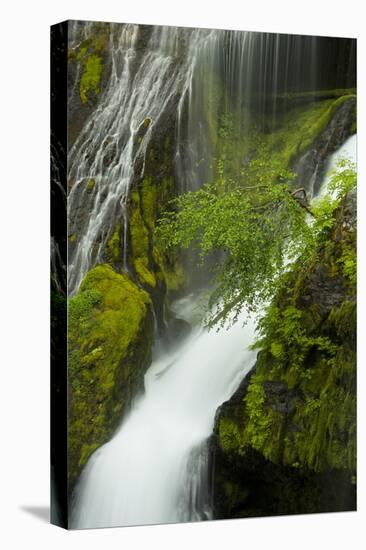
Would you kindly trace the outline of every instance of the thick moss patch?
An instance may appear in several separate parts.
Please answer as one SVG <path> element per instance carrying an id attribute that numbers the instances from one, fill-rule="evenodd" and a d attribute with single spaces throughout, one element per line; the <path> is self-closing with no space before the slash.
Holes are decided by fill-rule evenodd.
<path id="1" fill-rule="evenodd" d="M 87 103 L 90 93 L 98 95 L 100 91 L 100 81 L 102 70 L 102 60 L 100 56 L 92 54 L 86 60 L 80 82 L 80 96 L 82 103 Z"/>
<path id="2" fill-rule="evenodd" d="M 117 266 L 121 263 L 122 255 L 121 227 L 121 223 L 117 223 L 111 236 L 107 244 L 106 257 L 112 264 Z"/>
<path id="3" fill-rule="evenodd" d="M 140 289 L 124 274 L 117 274 L 109 265 L 98 265 L 88 273 L 83 281 L 78 294 L 69 300 L 68 318 L 69 322 L 69 428 L 68 437 L 69 481 L 72 486 L 92 452 L 109 439 L 129 404 L 130 400 L 143 385 L 143 376 L 150 361 L 153 332 L 153 321 L 150 299 L 146 292 Z"/>
<path id="4" fill-rule="evenodd" d="M 131 201 L 130 228 L 132 254 L 133 264 L 137 275 L 141 283 L 153 288 L 156 286 L 156 280 L 155 275 L 150 268 L 149 253 L 149 232 L 144 220 L 141 205 L 140 195 L 138 191 L 134 190 L 131 195 Z"/>
<path id="5" fill-rule="evenodd" d="M 272 171 L 274 181 L 281 172 L 295 165 L 296 161 L 308 150 L 325 131 L 340 108 L 347 103 L 353 106 L 353 113 L 350 125 L 350 135 L 356 131 L 356 110 L 354 89 L 299 94 L 295 97 L 309 96 L 304 103 L 291 102 L 283 112 L 278 112 L 275 117 L 267 114 L 257 115 L 249 111 L 245 116 L 245 107 L 236 114 L 234 109 L 229 112 L 221 105 L 223 95 L 216 91 L 210 95 L 211 101 L 206 101 L 206 123 L 213 150 L 213 159 L 211 166 L 213 179 L 220 178 L 226 186 L 232 178 L 236 181 L 242 177 L 243 181 L 249 177 L 257 179 L 261 178 L 266 171 Z M 207 162 L 206 158 L 199 162 Z"/>
<path id="6" fill-rule="evenodd" d="M 79 64 L 80 70 L 80 75 L 79 90 L 81 103 L 85 104 L 100 93 L 100 85 L 103 68 L 103 62 L 108 45 L 110 28 L 108 23 L 95 23 L 93 27 L 93 32 L 86 40 L 85 38 L 78 42 L 75 49 L 69 49 L 68 54 L 68 59 L 69 63 L 75 63 Z"/>

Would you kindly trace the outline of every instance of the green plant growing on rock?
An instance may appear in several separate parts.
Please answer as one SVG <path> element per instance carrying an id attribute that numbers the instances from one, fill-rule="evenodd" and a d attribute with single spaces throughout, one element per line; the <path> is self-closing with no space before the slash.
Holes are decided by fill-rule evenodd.
<path id="1" fill-rule="evenodd" d="M 280 170 L 275 162 L 272 171 L 269 167 L 257 180 L 249 180 L 239 185 L 231 180 L 203 186 L 199 191 L 186 193 L 171 202 L 172 209 L 161 217 L 157 233 L 160 244 L 167 249 L 196 247 L 202 260 L 215 251 L 223 253 L 214 273 L 216 285 L 211 297 L 210 306 L 219 307 L 219 312 L 209 314 L 208 321 L 210 325 L 232 318 L 234 322 L 244 305 L 249 312 L 257 312 L 264 302 L 271 300 L 282 284 L 284 275 L 291 270 L 291 262 L 298 261 L 304 263 L 313 255 L 320 243 L 327 239 L 334 223 L 336 212 L 347 193 L 355 186 L 356 180 L 354 166 L 342 164 L 333 177 L 330 187 L 331 195 L 317 202 L 314 208 L 305 206 L 289 186 L 294 174 L 286 170 Z M 261 164 L 261 160 L 254 160 L 249 167 L 255 172 Z M 350 258 L 344 258 L 347 271 L 352 271 Z M 310 225 L 306 219 L 310 211 L 313 220 Z M 273 183 L 274 172 L 277 176 L 277 182 Z"/>
<path id="2" fill-rule="evenodd" d="M 130 388 L 132 396 L 142 387 L 144 373 L 151 359 L 151 350 L 153 334 L 153 323 L 152 306 L 148 294 L 136 286 L 126 274 L 118 274 L 108 265 L 98 265 L 85 276 L 77 295 L 69 299 L 68 312 L 68 327 L 69 413 L 68 451 L 69 461 L 69 479 L 72 486 L 92 452 L 110 438 L 128 405 L 129 392 L 125 389 Z"/>
<path id="3" fill-rule="evenodd" d="M 91 54 L 91 55 L 87 57 L 84 68 L 81 78 L 80 83 L 80 98 L 83 104 L 88 101 L 90 92 L 91 92 L 97 95 L 100 91 L 100 80 L 103 66 L 101 57 L 95 54 Z"/>

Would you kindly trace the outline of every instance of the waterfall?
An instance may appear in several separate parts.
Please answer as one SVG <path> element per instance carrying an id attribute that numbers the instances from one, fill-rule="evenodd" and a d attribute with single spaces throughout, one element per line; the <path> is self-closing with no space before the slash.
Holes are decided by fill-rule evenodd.
<path id="1" fill-rule="evenodd" d="M 210 178 L 212 157 L 216 150 L 210 132 L 210 122 L 218 118 L 220 112 L 242 113 L 238 122 L 244 135 L 250 121 L 250 109 L 254 106 L 257 114 L 266 111 L 276 118 L 276 94 L 303 88 L 304 80 L 312 90 L 324 74 L 323 63 L 316 63 L 320 39 L 269 34 L 153 27 L 143 54 L 138 46 L 140 28 L 136 25 L 112 25 L 110 37 L 111 75 L 97 105 L 69 152 L 69 177 L 71 188 L 68 201 L 70 218 L 69 233 L 77 233 L 76 247 L 69 257 L 69 293 L 76 292 L 85 274 L 97 263 L 103 261 L 103 253 L 117 220 L 122 215 L 124 222 L 123 265 L 128 270 L 126 253 L 128 220 L 127 201 L 135 176 L 143 176 L 146 153 L 155 128 L 168 106 L 174 103 L 176 131 L 176 177 L 178 191 L 194 190 Z M 72 528 L 89 528 L 204 520 L 213 518 L 208 472 L 208 456 L 207 441 L 212 433 L 216 409 L 234 393 L 241 381 L 255 363 L 256 354 L 250 347 L 255 337 L 255 322 L 243 311 L 233 326 L 226 326 L 218 332 L 195 323 L 190 335 L 174 347 L 157 346 L 153 362 L 145 376 L 145 394 L 137 398 L 112 439 L 92 454 L 82 473 L 75 491 L 70 522 Z M 196 296 L 187 296 L 173 306 L 177 317 L 186 318 L 197 302 Z M 218 81 L 225 84 L 224 97 L 217 97 Z M 80 219 L 81 205 L 87 205 L 88 215 Z M 84 33 L 93 32 L 91 26 L 84 29 Z M 93 183 L 91 191 L 87 184 L 91 179 Z"/>
<path id="2" fill-rule="evenodd" d="M 194 328 L 191 334 L 174 352 L 162 355 L 154 360 L 145 377 L 145 393 L 135 404 L 113 439 L 94 453 L 83 472 L 79 483 L 71 526 L 77 528 L 116 526 L 201 520 L 212 518 L 206 465 L 205 442 L 212 432 L 216 410 L 220 404 L 231 396 L 244 376 L 254 364 L 256 353 L 248 349 L 254 338 L 254 323 L 250 319 L 244 330 L 242 325 L 247 316 L 243 313 L 235 325 L 219 332 L 199 327 Z M 186 299 L 184 306 L 194 310 L 194 302 Z M 179 307 L 175 310 L 183 316 Z"/>
<path id="3" fill-rule="evenodd" d="M 111 73 L 108 84 L 95 110 L 84 127 L 69 154 L 69 180 L 72 186 L 68 201 L 69 211 L 69 234 L 78 233 L 78 241 L 74 252 L 69 258 L 69 293 L 74 294 L 87 271 L 102 260 L 104 250 L 115 224 L 117 216 L 122 213 L 124 220 L 124 264 L 126 269 L 127 200 L 132 182 L 137 169 L 143 175 L 146 152 L 153 130 L 170 101 L 184 88 L 185 80 L 190 74 L 189 62 L 179 61 L 179 41 L 191 34 L 191 44 L 196 44 L 202 33 L 170 27 L 154 27 L 147 45 L 145 54 L 136 69 L 134 62 L 138 54 L 137 48 L 139 33 L 139 25 L 112 25 L 110 37 Z M 87 219 L 77 220 L 78 211 L 89 204 Z M 88 180 L 94 183 L 91 191 L 87 184 Z"/>
<path id="4" fill-rule="evenodd" d="M 68 288 L 70 295 L 75 293 L 86 273 L 96 264 L 103 261 L 103 254 L 116 222 L 122 215 L 124 224 L 123 264 L 127 270 L 126 247 L 128 221 L 127 200 L 134 178 L 143 177 L 146 154 L 153 132 L 170 103 L 177 102 L 176 117 L 177 133 L 177 187 L 182 190 L 191 190 L 209 179 L 212 156 L 215 152 L 210 135 L 210 121 L 218 119 L 219 109 L 231 111 L 239 118 L 243 133 L 247 131 L 251 108 L 255 108 L 256 114 L 269 110 L 275 119 L 276 111 L 276 93 L 297 90 L 320 88 L 330 84 L 326 60 L 334 44 L 330 41 L 319 37 L 290 36 L 277 34 L 154 26 L 145 45 L 141 46 L 141 27 L 131 24 L 110 24 L 110 77 L 95 109 L 82 129 L 68 155 L 68 178 L 71 189 L 68 199 L 69 233 L 77 238 L 74 249 L 69 251 Z M 93 33 L 94 23 L 73 22 L 69 40 L 71 49 L 76 46 L 75 42 L 86 39 Z M 337 81 L 338 86 L 353 84 L 346 75 Z M 225 89 L 225 97 L 217 97 L 220 86 Z M 316 55 L 321 45 L 324 51 L 323 56 Z M 69 101 L 76 91 L 74 86 Z M 87 208 L 88 216 L 82 215 Z"/>
<path id="5" fill-rule="evenodd" d="M 320 198 L 324 196 L 328 193 L 329 184 L 331 179 L 331 175 L 334 170 L 342 159 L 346 159 L 352 162 L 357 163 L 357 136 L 358 135 L 354 134 L 347 139 L 344 143 L 335 153 L 331 155 L 327 163 L 326 170 L 326 175 L 324 179 L 321 188 L 315 198 Z"/>

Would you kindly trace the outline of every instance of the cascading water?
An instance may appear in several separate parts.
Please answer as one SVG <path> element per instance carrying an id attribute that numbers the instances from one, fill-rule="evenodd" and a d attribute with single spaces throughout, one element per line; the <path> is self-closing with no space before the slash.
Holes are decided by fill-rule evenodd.
<path id="1" fill-rule="evenodd" d="M 244 376 L 254 364 L 256 352 L 247 349 L 254 339 L 254 323 L 250 320 L 243 331 L 242 323 L 245 319 L 244 313 L 236 324 L 229 329 L 217 332 L 199 327 L 193 329 L 191 335 L 173 352 L 156 358 L 145 377 L 145 393 L 134 405 L 132 410 L 113 439 L 97 451 L 89 461 L 81 477 L 76 497 L 72 526 L 78 528 L 190 521 L 212 518 L 209 493 L 209 488 L 205 482 L 208 473 L 204 445 L 213 428 L 215 412 L 220 404 L 231 396 Z M 188 309 L 193 309 L 194 303 L 188 302 Z"/>
<path id="2" fill-rule="evenodd" d="M 177 160 L 178 188 L 185 190 L 195 189 L 209 178 L 212 156 L 215 152 L 210 134 L 212 121 L 218 119 L 218 78 L 225 82 L 225 98 L 221 98 L 239 119 L 245 134 L 249 113 L 248 107 L 255 104 L 256 116 L 268 108 L 268 97 L 276 98 L 277 93 L 304 87 L 304 83 L 313 90 L 316 81 L 320 88 L 329 71 L 315 56 L 320 40 L 323 48 L 330 47 L 320 38 L 279 35 L 273 34 L 154 26 L 141 58 L 139 41 L 139 25 L 111 25 L 109 49 L 111 70 L 109 80 L 95 109 L 70 150 L 68 177 L 71 188 L 68 199 L 69 219 L 69 235 L 77 235 L 75 246 L 69 253 L 68 286 L 69 295 L 75 293 L 86 273 L 97 263 L 103 261 L 103 254 L 118 217 L 122 215 L 124 223 L 123 265 L 127 268 L 126 247 L 128 217 L 126 205 L 130 188 L 137 171 L 143 176 L 145 157 L 153 131 L 170 102 L 177 101 Z M 93 33 L 93 23 L 75 23 L 70 32 L 70 49 Z M 274 99 L 270 104 L 269 110 L 275 118 L 276 104 Z M 88 217 L 80 215 L 87 205 Z M 343 76 L 342 85 L 347 86 L 347 76 Z M 70 94 L 76 93 L 74 86 Z"/>
<path id="3" fill-rule="evenodd" d="M 144 160 L 152 132 L 168 104 L 184 86 L 184 81 L 190 73 L 189 62 L 177 62 L 178 48 L 178 32 L 181 40 L 186 35 L 191 37 L 191 44 L 197 44 L 202 33 L 167 27 L 154 27 L 147 47 L 147 51 L 136 71 L 131 71 L 137 53 L 136 48 L 139 31 L 138 25 L 112 26 L 110 41 L 111 63 L 111 74 L 108 85 L 96 109 L 81 132 L 69 154 L 69 179 L 73 185 L 68 199 L 70 225 L 69 230 L 71 234 L 78 232 L 79 238 L 75 250 L 69 258 L 69 293 L 74 294 L 88 270 L 101 260 L 106 244 L 115 224 L 117 215 L 123 213 L 125 227 L 124 236 L 126 240 L 127 215 L 126 204 L 131 184 L 140 160 L 142 175 L 144 168 Z M 81 205 L 90 204 L 89 217 L 76 229 L 73 220 Z M 86 184 L 89 180 L 93 182 L 92 193 Z M 125 256 L 127 247 L 125 241 L 123 249 Z M 126 255 L 123 262 L 126 268 Z"/>
<path id="4" fill-rule="evenodd" d="M 70 220 L 82 204 L 90 204 L 88 219 L 78 224 L 78 243 L 69 261 L 69 293 L 76 292 L 86 272 L 103 259 L 103 253 L 118 216 L 123 215 L 125 240 L 127 231 L 127 199 L 137 169 L 143 173 L 145 157 L 152 133 L 168 104 L 175 99 L 177 136 L 176 153 L 177 189 L 182 191 L 195 189 L 209 179 L 214 146 L 210 134 L 210 124 L 218 115 L 216 84 L 219 77 L 226 83 L 226 110 L 242 113 L 239 123 L 244 134 L 248 123 L 248 105 L 254 103 L 257 115 L 267 109 L 274 118 L 276 111 L 275 99 L 268 104 L 267 98 L 296 87 L 296 83 L 305 79 L 312 88 L 323 68 L 315 66 L 316 39 L 245 33 L 154 27 L 145 52 L 136 67 L 138 25 L 112 26 L 110 45 L 112 67 L 110 80 L 95 109 L 70 152 L 69 178 L 72 184 L 69 200 Z M 188 337 L 167 352 L 164 346 L 159 347 L 153 362 L 145 377 L 145 394 L 137 399 L 114 437 L 92 455 L 82 473 L 75 492 L 70 525 L 75 528 L 100 527 L 201 520 L 213 518 L 208 474 L 207 441 L 212 432 L 216 409 L 231 396 L 254 363 L 257 354 L 249 348 L 254 340 L 255 324 L 243 311 L 234 326 L 226 326 L 218 333 L 196 325 Z M 187 297 L 176 304 L 176 317 L 187 318 L 186 312 L 194 310 L 195 298 Z M 92 191 L 87 189 L 87 180 L 94 180 Z M 125 241 L 123 249 L 125 269 L 127 266 Z M 299 66 L 308 74 L 296 74 Z M 179 44 L 185 42 L 184 56 Z"/>
<path id="5" fill-rule="evenodd" d="M 344 159 L 350 160 L 352 162 L 357 163 L 357 136 L 358 135 L 354 134 L 346 140 L 344 144 L 330 157 L 327 164 L 326 175 L 323 182 L 318 194 L 315 196 L 318 198 L 325 196 L 328 192 L 332 172 L 336 169 L 339 162 Z"/>

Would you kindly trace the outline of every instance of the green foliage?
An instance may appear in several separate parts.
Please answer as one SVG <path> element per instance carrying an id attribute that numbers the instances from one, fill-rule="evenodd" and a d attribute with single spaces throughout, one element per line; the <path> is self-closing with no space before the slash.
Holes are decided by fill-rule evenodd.
<path id="1" fill-rule="evenodd" d="M 331 174 L 331 180 L 328 189 L 327 195 L 316 201 L 312 207 L 312 211 L 314 215 L 313 232 L 318 244 L 322 239 L 325 240 L 329 237 L 330 231 L 333 227 L 335 222 L 337 210 L 348 193 L 356 187 L 357 181 L 356 165 L 345 159 L 339 161 L 336 169 Z"/>
<path id="2" fill-rule="evenodd" d="M 257 312 L 265 303 L 269 304 L 259 324 L 259 336 L 255 347 L 260 350 L 255 371 L 251 378 L 244 402 L 218 419 L 218 434 L 221 447 L 225 453 L 243 455 L 250 446 L 269 460 L 305 470 L 322 471 L 333 468 L 355 471 L 355 287 L 356 265 L 354 228 L 344 223 L 347 200 L 356 184 L 355 166 L 343 160 L 332 175 L 328 195 L 305 208 L 293 191 L 293 175 L 287 168 L 292 160 L 302 154 L 327 126 L 337 109 L 346 101 L 353 100 L 349 95 L 300 108 L 296 116 L 283 117 L 280 124 L 267 136 L 254 132 L 249 143 L 240 142 L 240 134 L 232 117 L 222 116 L 215 144 L 217 152 L 214 184 L 206 184 L 198 191 L 184 194 L 171 203 L 171 209 L 162 215 L 156 230 L 158 248 L 170 255 L 181 249 L 196 248 L 203 263 L 212 252 L 218 259 L 213 274 L 215 281 L 206 322 L 211 326 L 229 319 L 235 320 L 244 305 L 249 312 Z M 280 384 L 281 392 L 266 393 L 265 382 Z M 239 148 L 247 161 L 238 170 Z M 319 297 L 317 291 L 323 288 L 332 296 Z"/>
<path id="3" fill-rule="evenodd" d="M 269 415 L 264 414 L 263 410 L 265 402 L 265 395 L 261 377 L 255 376 L 252 377 L 245 399 L 246 409 L 248 417 L 247 424 L 245 430 L 245 437 L 255 449 L 260 450 L 262 449 L 270 435 L 271 425 L 271 419 Z"/>
<path id="4" fill-rule="evenodd" d="M 74 63 L 78 65 L 80 77 L 79 86 L 79 92 L 81 103 L 84 104 L 88 103 L 92 98 L 100 93 L 100 84 L 103 68 L 103 63 L 109 42 L 110 32 L 110 24 L 106 23 L 95 23 L 93 29 L 93 35 L 85 39 L 82 35 L 73 49 L 69 48 L 68 53 L 68 59 L 69 63 Z"/>
<path id="5" fill-rule="evenodd" d="M 291 262 L 298 260 L 304 263 L 327 237 L 334 223 L 337 210 L 348 191 L 354 187 L 356 181 L 354 167 L 342 165 L 333 176 L 330 190 L 333 195 L 318 201 L 313 210 L 314 221 L 309 225 L 306 212 L 289 188 L 291 174 L 286 171 L 279 172 L 277 166 L 267 170 L 255 180 L 239 186 L 228 180 L 223 188 L 222 181 L 214 185 L 204 185 L 199 191 L 186 193 L 173 201 L 171 211 L 165 213 L 160 220 L 157 235 L 160 245 L 168 250 L 180 247 L 184 249 L 192 246 L 198 249 L 202 261 L 213 252 L 223 252 L 222 259 L 216 267 L 216 287 L 209 302 L 211 306 L 219 304 L 219 313 L 209 315 L 208 320 L 211 325 L 219 321 L 223 322 L 231 316 L 234 320 L 244 305 L 248 311 L 257 311 L 263 302 L 271 300 L 282 284 L 284 275 L 291 269 Z M 250 173 L 260 172 L 263 162 L 258 159 L 249 164 Z M 351 259 L 347 257 L 344 261 L 347 271 L 352 272 Z M 281 181 L 273 182 L 275 172 Z"/>
<path id="6" fill-rule="evenodd" d="M 245 302 L 249 310 L 254 310 L 262 299 L 268 297 L 283 265 L 283 258 L 285 254 L 285 241 L 288 236 L 298 234 L 300 226 L 306 226 L 300 207 L 291 197 L 286 185 L 280 184 L 274 186 L 262 184 L 257 186 L 254 192 L 243 187 L 222 193 L 217 187 L 207 185 L 197 192 L 184 194 L 175 201 L 176 211 L 168 213 L 161 219 L 158 234 L 161 243 L 168 248 L 179 246 L 186 248 L 197 245 L 202 260 L 213 251 L 224 251 L 226 256 L 217 267 L 217 289 L 213 294 L 211 305 L 221 298 L 222 302 L 221 312 L 225 318 L 232 308 L 238 313 Z M 277 232 L 278 240 L 272 237 Z"/>
<path id="7" fill-rule="evenodd" d="M 69 301 L 68 313 L 69 323 L 73 324 L 80 323 L 84 321 L 88 318 L 93 310 L 101 301 L 101 295 L 99 291 L 94 288 L 90 288 L 90 289 L 80 293 L 70 300 Z"/>
<path id="8" fill-rule="evenodd" d="M 234 450 L 240 454 L 244 448 L 242 444 L 242 436 L 243 438 L 242 430 L 238 424 L 238 423 L 231 419 L 225 417 L 225 418 L 220 419 L 218 432 L 222 449 L 227 452 Z"/>
<path id="9" fill-rule="evenodd" d="M 357 263 L 356 254 L 355 250 L 350 247 L 345 246 L 341 256 L 338 261 L 342 265 L 343 271 L 344 276 L 349 279 L 351 285 L 355 286 L 357 278 Z"/>
<path id="10" fill-rule="evenodd" d="M 336 239 L 338 227 L 343 226 L 341 205 L 337 211 L 333 229 L 325 246 L 322 233 L 320 247 L 305 265 L 298 261 L 286 276 L 282 288 L 268 308 L 259 325 L 260 337 L 255 346 L 260 349 L 255 376 L 252 377 L 246 400 L 246 422 L 241 434 L 241 442 L 236 451 L 240 453 L 248 446 L 252 446 L 273 462 L 279 462 L 299 468 L 323 471 L 331 468 L 355 471 L 356 435 L 356 320 L 355 281 L 344 275 L 342 279 L 342 301 L 337 303 L 338 298 L 334 299 L 334 305 L 330 306 L 325 295 L 323 304 L 321 296 L 316 298 L 320 303 L 308 301 L 305 309 L 301 301 L 304 295 L 314 300 L 314 288 L 331 288 L 334 284 L 338 285 L 343 268 L 339 261 L 344 255 L 344 250 L 356 252 L 347 240 L 349 235 L 345 234 L 342 239 Z M 293 404 L 290 412 L 280 414 L 275 407 L 282 404 L 281 398 L 275 396 L 273 403 L 262 396 L 265 380 L 280 382 L 287 388 L 287 398 Z M 326 278 L 320 280 L 319 273 Z"/>
<path id="11" fill-rule="evenodd" d="M 292 301 L 287 300 L 286 308 L 277 301 L 269 306 L 264 317 L 259 322 L 258 329 L 261 336 L 253 347 L 260 349 L 268 349 L 273 357 L 272 374 L 282 372 L 285 367 L 289 369 L 287 380 L 290 386 L 296 381 L 308 379 L 313 374 L 308 369 L 304 369 L 304 361 L 310 351 L 318 350 L 327 358 L 328 364 L 332 365 L 337 349 L 330 338 L 309 332 L 307 324 L 304 320 L 304 312 L 296 307 Z"/>
<path id="12" fill-rule="evenodd" d="M 108 439 L 128 404 L 128 393 L 125 388 L 137 390 L 141 384 L 146 367 L 150 360 L 153 330 L 153 323 L 150 300 L 147 294 L 136 286 L 127 275 L 118 274 L 108 265 L 98 265 L 86 275 L 76 296 L 69 299 L 68 310 L 68 369 L 69 391 L 69 426 L 68 437 L 69 479 L 73 483 L 91 453 Z"/>

